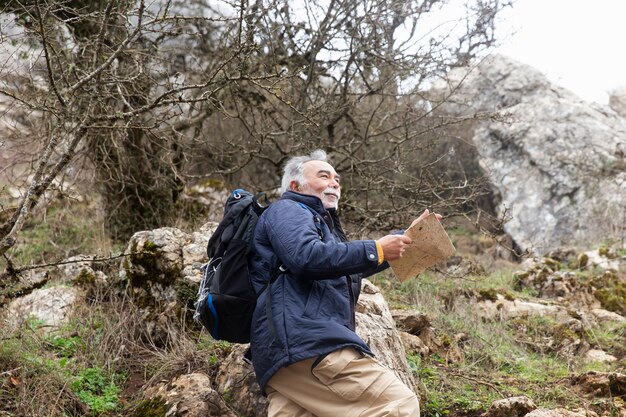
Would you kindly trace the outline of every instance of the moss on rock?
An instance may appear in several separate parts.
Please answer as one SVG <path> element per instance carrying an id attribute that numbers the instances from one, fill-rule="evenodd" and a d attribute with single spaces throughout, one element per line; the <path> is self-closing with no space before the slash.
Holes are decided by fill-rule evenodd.
<path id="1" fill-rule="evenodd" d="M 626 281 L 613 271 L 605 271 L 604 273 L 593 280 L 592 285 L 597 289 L 594 295 L 600 302 L 604 309 L 623 315 L 626 315 Z"/>
<path id="2" fill-rule="evenodd" d="M 136 408 L 130 416 L 133 417 L 165 417 L 167 414 L 167 408 L 165 399 L 159 396 L 157 397 L 142 401 Z"/>

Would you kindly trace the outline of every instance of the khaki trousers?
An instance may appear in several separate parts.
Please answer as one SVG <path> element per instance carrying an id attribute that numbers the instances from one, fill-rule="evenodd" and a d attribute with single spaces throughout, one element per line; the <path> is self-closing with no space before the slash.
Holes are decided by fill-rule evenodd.
<path id="1" fill-rule="evenodd" d="M 415 394 L 391 371 L 372 358 L 353 349 L 349 348 L 332 352 L 315 365 L 316 357 L 301 361 L 280 369 L 269 381 L 266 389 L 269 400 L 268 417 L 406 417 L 419 417 L 419 401 Z"/>

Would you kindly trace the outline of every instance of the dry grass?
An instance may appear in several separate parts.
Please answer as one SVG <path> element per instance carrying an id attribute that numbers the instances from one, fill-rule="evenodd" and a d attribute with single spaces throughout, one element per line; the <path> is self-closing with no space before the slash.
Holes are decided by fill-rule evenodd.
<path id="1" fill-rule="evenodd" d="M 0 332 L 0 412 L 22 416 L 42 416 L 117 415 L 124 410 L 132 410 L 146 387 L 178 375 L 200 370 L 209 373 L 215 369 L 210 362 L 210 344 L 202 345 L 197 332 L 181 331 L 181 323 L 171 322 L 165 324 L 172 335 L 164 345 L 153 340 L 153 329 L 147 327 L 145 313 L 127 297 L 104 288 L 94 293 L 89 301 L 77 304 L 67 324 L 54 333 L 45 334 L 39 323 L 31 320 L 22 328 L 11 331 L 3 327 Z"/>

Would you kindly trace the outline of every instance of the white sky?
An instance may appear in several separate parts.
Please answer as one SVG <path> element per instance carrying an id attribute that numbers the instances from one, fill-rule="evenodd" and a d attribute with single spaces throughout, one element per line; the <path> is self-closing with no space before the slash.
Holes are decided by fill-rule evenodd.
<path id="1" fill-rule="evenodd" d="M 626 0 L 517 0 L 512 9 L 507 11 L 496 30 L 500 33 L 501 46 L 497 51 L 532 66 L 541 71 L 553 82 L 572 91 L 585 100 L 607 104 L 610 91 L 617 87 L 626 86 Z"/>

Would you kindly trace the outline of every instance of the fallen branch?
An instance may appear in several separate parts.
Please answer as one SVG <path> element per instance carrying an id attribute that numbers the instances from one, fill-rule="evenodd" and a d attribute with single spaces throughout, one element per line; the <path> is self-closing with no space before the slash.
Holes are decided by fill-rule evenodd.
<path id="1" fill-rule="evenodd" d="M 54 266 L 76 263 L 87 262 L 104 262 L 116 259 L 123 257 L 134 255 L 139 255 L 145 253 L 142 251 L 132 253 L 124 253 L 117 255 L 101 258 L 83 259 L 69 260 L 56 262 L 52 263 L 31 265 L 13 268 L 14 273 L 20 273 L 26 271 Z"/>
<path id="2" fill-rule="evenodd" d="M 444 366 L 437 367 L 442 369 L 452 376 L 458 377 L 464 379 L 474 382 L 478 384 L 486 386 L 492 389 L 499 395 L 504 399 L 508 397 L 503 394 L 494 384 L 472 377 L 459 373 L 449 368 Z"/>
<path id="3" fill-rule="evenodd" d="M 2 372 L 0 372 L 0 376 L 7 375 L 12 375 L 12 373 L 21 369 L 21 367 L 16 367 L 18 368 L 14 368 L 14 369 Z"/>

